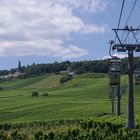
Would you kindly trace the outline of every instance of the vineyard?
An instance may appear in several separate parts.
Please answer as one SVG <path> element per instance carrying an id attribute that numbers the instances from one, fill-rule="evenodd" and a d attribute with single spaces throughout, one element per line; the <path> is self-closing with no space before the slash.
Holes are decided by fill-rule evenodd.
<path id="1" fill-rule="evenodd" d="M 2 82 L 0 85 L 3 90 L 0 93 L 0 135 L 0 139 L 5 140 L 35 140 L 58 140 L 89 140 L 94 139 L 100 140 L 104 139 L 109 140 L 115 139 L 130 140 L 140 139 L 140 107 L 139 98 L 140 86 L 138 85 L 135 86 L 135 114 L 136 126 L 134 130 L 128 130 L 125 128 L 126 116 L 126 106 L 127 96 L 126 92 L 122 94 L 121 101 L 121 111 L 122 115 L 120 117 L 116 117 L 111 114 L 111 102 L 109 98 L 108 91 L 108 79 L 107 75 L 101 74 L 86 74 L 74 76 L 72 79 L 66 82 L 62 83 L 59 82 L 63 75 L 57 75 L 51 74 L 37 77 L 30 78 L 24 79 L 14 79 L 7 81 Z M 127 77 L 122 75 L 122 86 L 127 86 Z M 37 91 L 38 95 L 37 97 L 32 97 L 32 91 Z"/>
<path id="2" fill-rule="evenodd" d="M 123 119 L 119 118 L 119 121 L 117 118 L 113 117 L 109 119 L 104 118 L 100 118 L 87 120 L 65 120 L 49 121 L 47 122 L 43 121 L 37 122 L 10 124 L 6 124 L 0 125 L 1 130 L 0 135 L 0 139 L 4 140 L 8 139 L 9 140 L 34 140 L 32 139 L 39 140 L 89 140 L 119 140 L 139 140 L 140 138 L 140 124 L 137 122 L 136 128 L 134 130 L 130 130 L 126 129 L 123 122 L 124 118 Z"/>

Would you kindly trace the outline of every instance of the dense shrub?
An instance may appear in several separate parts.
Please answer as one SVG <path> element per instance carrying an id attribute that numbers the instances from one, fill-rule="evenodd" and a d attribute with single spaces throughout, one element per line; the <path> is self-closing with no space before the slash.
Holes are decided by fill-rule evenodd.
<path id="1" fill-rule="evenodd" d="M 5 132 L 1 131 L 0 134 L 0 140 L 7 140 L 7 135 L 3 133 Z"/>
<path id="2" fill-rule="evenodd" d="M 86 73 L 79 76 L 82 78 L 102 78 L 106 76 L 106 74 L 102 73 Z"/>
<path id="3" fill-rule="evenodd" d="M 11 139 L 9 137 L 9 140 L 25 140 L 29 140 L 27 135 L 26 134 L 22 134 L 17 131 L 19 130 L 17 130 L 11 133 Z M 6 140 L 7 140 L 7 139 L 6 138 Z"/>
<path id="4" fill-rule="evenodd" d="M 46 92 L 41 95 L 43 96 L 48 96 L 48 93 Z"/>
<path id="5" fill-rule="evenodd" d="M 61 84 L 71 80 L 73 77 L 72 75 L 65 75 L 67 76 L 63 76 L 60 80 L 59 82 L 61 83 Z"/>
<path id="6" fill-rule="evenodd" d="M 0 85 L 0 91 L 3 91 L 3 89 Z"/>
<path id="7" fill-rule="evenodd" d="M 39 95 L 38 91 L 33 91 L 32 93 L 32 97 L 38 97 Z"/>
<path id="8" fill-rule="evenodd" d="M 11 129 L 11 132 L 8 131 L 3 131 L 3 128 L 2 130 L 4 124 L 1 124 L 1 126 L 2 132 L 1 130 L 0 133 L 0 140 L 27 140 L 31 139 L 40 140 L 140 140 L 140 127 L 139 123 L 137 124 L 135 129 L 130 130 L 124 127 L 125 125 L 121 123 L 116 122 L 115 120 L 107 121 L 104 119 L 102 119 L 97 121 L 95 120 L 85 120 L 87 121 L 79 120 L 68 120 L 46 121 L 32 122 L 21 124 L 9 124 Z M 25 127 L 25 131 L 22 131 L 24 130 L 19 128 Z M 30 129 L 31 133 L 26 132 Z M 7 132 L 8 132 L 8 136 L 7 133 Z"/>
<path id="9" fill-rule="evenodd" d="M 37 131 L 39 132 L 36 132 L 34 136 L 35 138 L 35 140 L 43 140 L 43 132 L 41 131 Z"/>

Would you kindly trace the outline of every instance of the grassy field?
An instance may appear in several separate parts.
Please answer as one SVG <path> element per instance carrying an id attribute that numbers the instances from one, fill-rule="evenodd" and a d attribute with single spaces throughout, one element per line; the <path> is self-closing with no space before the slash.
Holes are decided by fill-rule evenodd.
<path id="1" fill-rule="evenodd" d="M 78 138 L 85 137 L 83 134 L 86 134 L 90 137 L 84 139 L 91 139 L 92 135 L 93 134 L 89 134 L 89 130 L 87 128 L 84 132 L 83 129 L 80 125 L 82 120 L 88 121 L 91 120 L 96 124 L 96 121 L 99 121 L 99 127 L 92 128 L 92 132 L 96 130 L 97 137 L 101 139 L 105 136 L 103 134 L 101 137 L 97 130 L 101 129 L 104 130 L 100 133 L 106 133 L 106 126 L 109 130 L 109 127 L 118 128 L 116 132 L 107 132 L 109 134 L 106 138 L 112 134 L 112 139 L 118 139 L 118 133 L 121 133 L 122 137 L 125 137 L 125 133 L 132 133 L 130 132 L 123 132 L 125 129 L 122 130 L 122 125 L 125 126 L 126 111 L 127 101 L 127 94 L 126 92 L 122 95 L 121 100 L 121 116 L 118 118 L 111 114 L 111 102 L 108 95 L 108 77 L 106 76 L 101 78 L 88 77 L 87 75 L 83 75 L 75 76 L 72 80 L 67 82 L 63 84 L 60 84 L 59 81 L 62 75 L 58 75 L 50 74 L 52 75 L 47 75 L 36 77 L 19 80 L 20 79 L 15 79 L 1 83 L 0 82 L 0 86 L 5 90 L 0 91 L 0 129 L 4 130 L 4 134 L 0 134 L 0 136 L 4 135 L 4 137 L 14 137 L 14 136 L 18 137 L 20 133 L 23 138 L 22 132 L 30 138 L 28 139 L 34 139 L 36 135 L 43 133 L 43 137 L 51 135 L 51 130 L 57 137 L 61 132 L 61 138 L 65 135 L 69 134 L 70 132 L 75 134 L 75 130 L 77 133 L 77 128 L 79 133 Z M 137 123 L 137 127 L 139 128 L 140 118 L 140 85 L 136 85 L 134 88 L 135 112 L 135 119 Z M 127 76 L 122 76 L 121 81 L 121 86 L 126 87 L 127 92 Z M 35 90 L 39 92 L 39 97 L 32 97 L 32 91 L 36 91 Z M 46 91 L 49 95 L 47 96 L 42 96 Z M 104 122 L 112 122 L 111 126 L 107 123 Z M 115 126 L 116 124 L 121 124 L 121 126 Z M 129 139 L 132 139 L 131 134 Z M 139 132 L 139 129 L 135 130 Z M 130 136 L 127 134 L 128 137 L 126 139 Z M 72 128 L 72 130 L 68 129 Z M 17 132 L 18 128 L 18 134 Z M 136 136 L 139 137 L 139 135 Z"/>
<path id="2" fill-rule="evenodd" d="M 111 115 L 111 103 L 108 97 L 108 77 L 100 78 L 87 78 L 83 76 L 76 76 L 73 80 L 69 81 L 64 84 L 59 84 L 59 79 L 63 76 L 59 75 L 49 75 L 47 76 L 43 76 L 25 79 L 8 81 L 1 83 L 1 87 L 5 88 L 0 93 L 0 122 L 3 123 L 7 122 L 11 122 L 15 123 L 20 122 L 51 120 L 69 119 L 73 119 L 88 118 L 101 116 L 107 115 L 105 116 Z M 139 103 L 140 97 L 139 93 L 140 91 L 140 87 L 138 84 L 135 88 L 135 113 L 140 116 L 140 101 Z M 121 111 L 123 115 L 125 115 L 126 109 L 126 93 L 122 95 L 121 104 Z M 31 95 L 33 90 L 39 91 L 40 97 L 32 97 Z M 122 79 L 122 85 L 126 85 L 127 78 L 124 76 Z M 48 91 L 49 96 L 45 97 L 40 95 Z"/>

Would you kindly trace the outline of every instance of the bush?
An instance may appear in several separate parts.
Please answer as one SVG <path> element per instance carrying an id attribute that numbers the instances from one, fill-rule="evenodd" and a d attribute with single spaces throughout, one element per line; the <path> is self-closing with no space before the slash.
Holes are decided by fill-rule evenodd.
<path id="1" fill-rule="evenodd" d="M 43 96 L 48 96 L 48 93 L 46 92 L 41 95 Z"/>
<path id="2" fill-rule="evenodd" d="M 85 78 L 91 78 L 89 79 L 96 78 L 103 78 L 107 75 L 103 73 L 86 73 L 81 75 L 78 77 Z"/>
<path id="3" fill-rule="evenodd" d="M 63 77 L 62 77 L 59 82 L 60 84 L 61 82 L 61 84 L 71 80 L 73 77 L 72 75 L 68 75 Z"/>
<path id="4" fill-rule="evenodd" d="M 33 91 L 32 93 L 32 97 L 38 97 L 39 95 L 38 91 Z"/>
<path id="5" fill-rule="evenodd" d="M 96 120 L 65 120 L 45 121 L 40 121 L 24 123 L 14 124 L 0 124 L 0 130 L 1 128 L 0 135 L 0 140 L 29 140 L 34 136 L 34 140 L 94 140 L 92 139 L 99 140 L 140 140 L 140 127 L 139 122 L 136 126 L 135 129 L 129 129 L 124 127 L 124 123 L 122 123 L 123 119 L 119 120 L 110 118 L 111 119 L 109 119 L 100 118 L 95 121 Z M 2 129 L 5 127 L 6 125 L 6 129 Z M 62 129 L 58 129 L 59 126 Z M 26 131 L 30 130 L 29 131 L 29 132 Z M 8 125 L 8 130 L 7 128 Z"/>
<path id="6" fill-rule="evenodd" d="M 39 132 L 36 132 L 34 136 L 35 138 L 35 140 L 43 140 L 43 132 L 41 131 L 37 131 Z"/>
<path id="7" fill-rule="evenodd" d="M 3 91 L 3 89 L 0 85 L 0 91 Z"/>

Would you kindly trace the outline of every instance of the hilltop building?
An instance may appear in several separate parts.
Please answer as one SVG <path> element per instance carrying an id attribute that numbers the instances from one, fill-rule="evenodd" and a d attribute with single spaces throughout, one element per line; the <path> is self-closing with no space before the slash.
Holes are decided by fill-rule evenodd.
<path id="1" fill-rule="evenodd" d="M 74 75 L 75 73 L 76 72 L 72 71 L 72 68 L 70 66 L 66 69 L 68 70 L 63 71 L 60 71 L 59 74 L 64 75 Z"/>
<path id="2" fill-rule="evenodd" d="M 18 65 L 18 67 L 14 73 L 13 72 L 9 72 L 9 74 L 1 76 L 0 77 L 2 79 L 12 78 L 22 76 L 23 74 L 21 71 L 21 62 L 19 60 Z"/>

